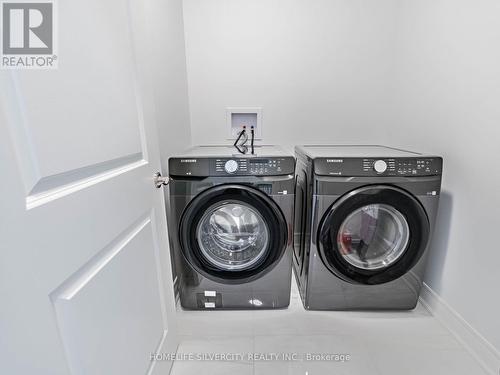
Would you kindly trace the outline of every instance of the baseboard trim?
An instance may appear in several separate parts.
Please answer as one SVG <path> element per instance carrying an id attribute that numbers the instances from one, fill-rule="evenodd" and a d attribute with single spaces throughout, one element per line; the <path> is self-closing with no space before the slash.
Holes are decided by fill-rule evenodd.
<path id="1" fill-rule="evenodd" d="M 421 292 L 420 301 L 438 321 L 450 331 L 453 335 L 471 354 L 481 365 L 489 375 L 500 375 L 500 352 L 490 343 L 476 330 L 457 312 L 450 306 L 435 292 L 430 287 L 424 283 Z"/>

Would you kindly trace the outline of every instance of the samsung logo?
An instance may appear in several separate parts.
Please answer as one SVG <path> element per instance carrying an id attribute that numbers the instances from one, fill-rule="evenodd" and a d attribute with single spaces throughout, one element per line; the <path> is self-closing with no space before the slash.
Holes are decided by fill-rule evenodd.
<path id="1" fill-rule="evenodd" d="M 343 163 L 343 159 L 327 159 L 326 162 L 329 163 Z"/>
<path id="2" fill-rule="evenodd" d="M 181 159 L 180 162 L 183 163 L 195 163 L 198 161 L 195 159 Z"/>

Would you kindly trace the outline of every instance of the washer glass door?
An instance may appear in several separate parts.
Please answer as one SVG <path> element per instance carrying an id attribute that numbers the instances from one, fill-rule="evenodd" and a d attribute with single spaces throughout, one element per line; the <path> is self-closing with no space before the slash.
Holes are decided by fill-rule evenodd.
<path id="1" fill-rule="evenodd" d="M 196 231 L 198 244 L 202 254 L 206 261 L 220 269 L 228 271 L 238 271 L 247 269 L 262 261 L 268 249 L 270 233 L 266 222 L 260 213 L 247 203 L 236 201 L 221 201 L 208 208 L 199 222 Z"/>

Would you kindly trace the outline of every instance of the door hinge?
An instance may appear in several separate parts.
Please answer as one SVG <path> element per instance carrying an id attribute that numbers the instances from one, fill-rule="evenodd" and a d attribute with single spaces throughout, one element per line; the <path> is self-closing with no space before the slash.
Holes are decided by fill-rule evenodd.
<path id="1" fill-rule="evenodd" d="M 169 184 L 170 182 L 170 177 L 163 177 L 161 173 L 160 172 L 156 172 L 154 176 L 154 184 L 156 188 L 160 188 Z"/>

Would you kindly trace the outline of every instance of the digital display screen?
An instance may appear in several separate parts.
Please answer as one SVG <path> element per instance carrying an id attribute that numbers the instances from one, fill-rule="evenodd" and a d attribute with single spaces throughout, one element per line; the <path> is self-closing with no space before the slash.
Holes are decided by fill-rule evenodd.
<path id="1" fill-rule="evenodd" d="M 270 159 L 254 159 L 249 161 L 251 162 L 249 163 L 254 164 L 268 164 L 269 160 Z"/>

